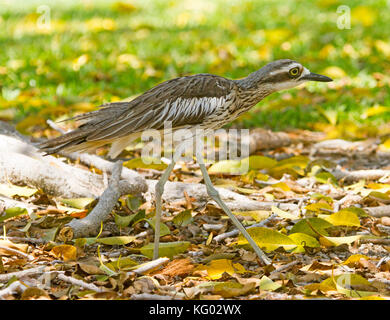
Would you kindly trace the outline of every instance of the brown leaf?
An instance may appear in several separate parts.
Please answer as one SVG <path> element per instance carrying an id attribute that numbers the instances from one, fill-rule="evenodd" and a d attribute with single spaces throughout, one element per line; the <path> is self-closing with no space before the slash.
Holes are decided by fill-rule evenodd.
<path id="1" fill-rule="evenodd" d="M 29 287 L 22 293 L 21 300 L 31 300 L 40 299 L 51 300 L 47 292 L 46 291 L 36 287 Z"/>
<path id="2" fill-rule="evenodd" d="M 194 269 L 194 265 L 191 263 L 190 259 L 186 258 L 187 259 L 178 259 L 174 260 L 167 264 L 167 266 L 159 272 L 157 273 L 171 277 L 179 276 L 183 277 L 188 275 L 191 274 L 192 270 Z"/>

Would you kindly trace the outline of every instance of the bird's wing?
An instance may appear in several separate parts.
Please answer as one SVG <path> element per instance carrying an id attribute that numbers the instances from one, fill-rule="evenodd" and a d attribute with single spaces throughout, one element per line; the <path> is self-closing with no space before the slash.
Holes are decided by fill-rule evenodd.
<path id="1" fill-rule="evenodd" d="M 117 102 L 104 105 L 98 110 L 80 115 L 72 118 L 83 121 L 81 125 L 76 129 L 59 137 L 51 139 L 40 144 L 40 149 L 49 154 L 64 150 L 69 152 L 80 151 L 89 151 L 99 146 L 120 140 L 119 144 L 135 134 L 150 129 L 163 129 L 165 121 L 170 121 L 173 128 L 181 128 L 202 123 L 212 114 L 222 112 L 218 108 L 234 97 L 234 91 L 235 85 L 233 81 L 218 76 L 207 74 L 199 74 L 193 76 L 181 77 L 164 82 L 151 89 L 129 102 Z"/>
<path id="2" fill-rule="evenodd" d="M 174 79 L 164 82 L 149 90 L 140 96 L 129 102 L 120 102 L 112 103 L 99 110 L 93 112 L 88 115 L 81 115 L 80 119 L 88 121 L 82 126 L 86 127 L 93 126 L 94 130 L 86 138 L 87 141 L 110 140 L 126 136 L 138 132 L 149 129 L 163 129 L 165 121 L 170 121 L 173 128 L 177 128 L 190 125 L 194 125 L 202 123 L 207 117 L 216 112 L 219 107 L 226 103 L 226 100 L 231 96 L 234 83 L 227 79 L 217 76 L 206 74 L 199 74 L 199 75 L 183 77 Z"/>

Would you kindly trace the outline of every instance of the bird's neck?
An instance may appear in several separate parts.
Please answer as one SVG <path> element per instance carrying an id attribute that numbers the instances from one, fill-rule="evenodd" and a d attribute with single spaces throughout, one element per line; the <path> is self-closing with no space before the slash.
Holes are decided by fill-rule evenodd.
<path id="1" fill-rule="evenodd" d="M 273 88 L 266 84 L 261 81 L 262 76 L 261 73 L 261 69 L 252 73 L 245 78 L 239 80 L 235 80 L 236 83 L 239 89 L 239 95 L 245 107 L 250 107 L 255 105 L 263 99 L 270 94 L 274 92 Z"/>

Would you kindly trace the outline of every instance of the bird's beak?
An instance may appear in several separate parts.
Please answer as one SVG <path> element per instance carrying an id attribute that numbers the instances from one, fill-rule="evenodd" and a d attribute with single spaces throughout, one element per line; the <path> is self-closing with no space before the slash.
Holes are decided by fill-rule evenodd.
<path id="1" fill-rule="evenodd" d="M 300 78 L 303 80 L 315 81 L 324 82 L 329 82 L 333 81 L 332 79 L 326 76 L 314 73 L 310 73 Z"/>

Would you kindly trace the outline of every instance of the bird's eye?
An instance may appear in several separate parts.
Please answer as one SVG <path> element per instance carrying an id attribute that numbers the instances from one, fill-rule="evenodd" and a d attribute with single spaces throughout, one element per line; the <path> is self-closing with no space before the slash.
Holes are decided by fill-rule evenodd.
<path id="1" fill-rule="evenodd" d="M 296 67 L 294 68 L 293 68 L 289 70 L 289 74 L 294 77 L 298 76 L 299 74 L 299 69 L 300 68 Z"/>

